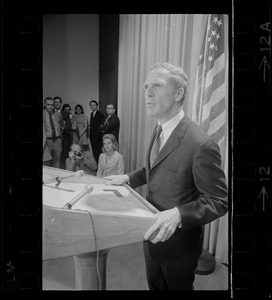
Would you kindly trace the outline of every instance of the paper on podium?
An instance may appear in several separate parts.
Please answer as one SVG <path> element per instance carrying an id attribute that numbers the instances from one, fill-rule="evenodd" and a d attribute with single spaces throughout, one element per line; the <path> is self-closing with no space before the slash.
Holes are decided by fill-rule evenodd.
<path id="1" fill-rule="evenodd" d="M 72 208 L 74 210 L 86 210 L 92 212 L 114 213 L 126 215 L 145 217 L 155 216 L 147 207 L 138 201 L 137 204 L 133 200 L 129 191 L 124 186 L 110 186 L 103 184 L 92 184 L 94 188 L 93 192 L 84 196 L 84 197 L 74 204 Z M 83 190 L 85 184 L 79 183 L 62 183 L 58 188 L 54 188 L 54 184 L 50 185 L 43 185 L 43 191 L 44 203 L 48 205 L 63 208 L 66 203 L 71 201 L 75 197 Z"/>

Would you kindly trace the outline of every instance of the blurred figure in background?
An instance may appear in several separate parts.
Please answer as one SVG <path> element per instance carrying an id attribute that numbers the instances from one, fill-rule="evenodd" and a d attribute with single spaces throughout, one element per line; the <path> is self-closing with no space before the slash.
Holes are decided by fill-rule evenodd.
<path id="1" fill-rule="evenodd" d="M 107 116 L 105 116 L 103 121 L 99 128 L 102 135 L 102 136 L 106 134 L 110 134 L 114 135 L 118 143 L 119 136 L 120 122 L 120 121 L 118 117 L 115 113 L 115 108 L 114 104 L 110 103 L 111 104 L 107 104 L 106 108 Z"/>
<path id="2" fill-rule="evenodd" d="M 84 146 L 83 150 L 79 144 L 72 144 L 71 146 L 71 150 L 68 155 L 70 156 L 66 159 L 66 170 L 74 171 L 75 172 L 79 170 L 83 170 L 85 174 L 92 175 L 96 175 L 97 169 L 97 164 L 93 156 L 91 149 L 88 145 Z"/>
<path id="3" fill-rule="evenodd" d="M 52 157 L 49 150 L 47 142 L 46 133 L 45 124 L 43 121 L 43 163 L 44 165 L 48 165 L 49 163 L 52 159 Z"/>
<path id="4" fill-rule="evenodd" d="M 51 166 L 51 167 L 60 168 L 60 159 L 62 150 L 61 127 L 59 120 L 59 116 L 57 112 L 55 114 L 54 109 L 54 100 L 52 97 L 48 97 L 44 99 L 43 121 L 45 130 L 44 129 L 44 133 L 46 137 L 46 144 L 48 147 L 49 152 L 52 157 L 52 159 L 47 161 L 44 161 L 44 165 Z"/>
<path id="5" fill-rule="evenodd" d="M 57 96 L 53 98 L 54 102 L 54 108 L 55 112 L 59 112 L 59 113 L 61 112 L 62 102 L 62 98 L 58 96 Z"/>
<path id="6" fill-rule="evenodd" d="M 72 125 L 73 137 L 73 144 L 79 144 L 81 147 L 89 144 L 87 134 L 88 126 L 88 122 L 87 117 L 84 113 L 83 107 L 79 104 L 75 106 L 75 114 L 72 118 L 71 121 Z"/>
<path id="7" fill-rule="evenodd" d="M 71 113 L 71 109 L 70 105 L 65 103 L 62 107 L 61 112 L 60 110 L 61 118 L 61 122 L 60 120 L 62 131 L 62 151 L 60 164 L 60 168 L 65 169 L 65 162 L 67 157 L 73 140 L 71 128 L 71 120 L 70 116 L 72 116 Z"/>
<path id="8" fill-rule="evenodd" d="M 97 163 L 98 163 L 99 156 L 102 152 L 102 135 L 99 129 L 100 124 L 101 125 L 104 118 L 104 114 L 98 110 L 98 103 L 96 100 L 92 100 L 88 103 L 92 111 L 90 115 L 89 132 L 89 137 L 91 144 L 94 157 L 95 158 Z"/>

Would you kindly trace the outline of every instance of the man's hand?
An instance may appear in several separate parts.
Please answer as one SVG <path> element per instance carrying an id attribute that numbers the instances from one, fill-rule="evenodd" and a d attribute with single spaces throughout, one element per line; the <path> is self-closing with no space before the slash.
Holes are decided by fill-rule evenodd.
<path id="1" fill-rule="evenodd" d="M 181 220 L 180 212 L 176 207 L 175 208 L 163 211 L 156 214 L 156 220 L 155 224 L 151 226 L 145 234 L 144 238 L 145 240 L 149 240 L 152 235 L 153 234 L 157 231 L 158 232 L 156 236 L 152 239 L 152 237 L 150 241 L 154 244 L 158 242 L 163 242 L 169 239 L 175 231 L 178 225 L 179 227 Z"/>
<path id="2" fill-rule="evenodd" d="M 109 180 L 106 183 L 106 185 L 121 185 L 125 183 L 129 182 L 129 178 L 128 175 L 124 174 L 125 175 L 112 175 L 105 177 L 102 178 Z"/>

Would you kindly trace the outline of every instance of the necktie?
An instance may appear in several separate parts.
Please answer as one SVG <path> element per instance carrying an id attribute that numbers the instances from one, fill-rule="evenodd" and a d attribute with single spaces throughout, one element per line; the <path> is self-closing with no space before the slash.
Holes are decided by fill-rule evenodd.
<path id="1" fill-rule="evenodd" d="M 55 127 L 52 116 L 52 114 L 49 114 L 49 118 L 52 132 L 52 141 L 55 142 L 56 138 L 56 134 Z"/>
<path id="2" fill-rule="evenodd" d="M 110 116 L 106 116 L 108 117 L 105 119 L 104 125 L 107 125 L 108 120 Z"/>
<path id="3" fill-rule="evenodd" d="M 155 139 L 150 153 L 150 166 L 152 167 L 153 164 L 157 156 L 158 156 L 160 144 L 160 135 L 162 131 L 162 126 L 159 124 L 157 128 L 157 131 Z"/>
<path id="4" fill-rule="evenodd" d="M 91 114 L 91 118 L 92 120 L 94 116 L 94 112 L 92 112 Z"/>

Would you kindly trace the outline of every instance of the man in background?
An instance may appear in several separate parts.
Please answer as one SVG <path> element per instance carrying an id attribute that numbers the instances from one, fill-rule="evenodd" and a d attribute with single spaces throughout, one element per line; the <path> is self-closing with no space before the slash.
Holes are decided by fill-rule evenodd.
<path id="1" fill-rule="evenodd" d="M 62 98 L 58 96 L 57 96 L 53 98 L 54 100 L 54 108 L 55 112 L 59 112 L 59 113 L 61 112 L 62 102 Z"/>
<path id="2" fill-rule="evenodd" d="M 68 109 L 64 109 L 67 107 L 67 104 L 64 104 L 60 112 L 61 113 L 56 112 L 60 115 L 60 122 L 62 133 L 62 150 L 60 164 L 60 168 L 65 169 L 66 167 L 66 163 L 65 163 L 67 156 L 68 158 L 68 153 L 70 149 L 70 147 L 72 143 L 72 134 L 71 130 L 72 126 L 70 115 L 70 111 Z M 68 108 L 70 107 L 69 105 Z"/>
<path id="3" fill-rule="evenodd" d="M 193 290 L 193 284 L 195 277 L 195 272 L 202 249 L 204 225 L 226 214 L 228 207 L 228 195 L 225 175 L 221 167 L 221 158 L 219 146 L 202 128 L 187 117 L 183 110 L 183 104 L 187 92 L 188 80 L 187 76 L 183 70 L 168 63 L 157 63 L 150 67 L 144 86 L 146 108 L 148 115 L 157 119 L 158 123 L 153 133 L 147 154 L 145 167 L 125 175 L 114 175 L 106 177 L 109 185 L 114 184 L 118 185 L 130 182 L 132 189 L 147 183 L 147 200 L 160 211 L 156 215 L 156 221 L 144 235 L 145 242 L 143 243 L 146 267 L 147 280 L 150 290 Z"/>
<path id="4" fill-rule="evenodd" d="M 98 102 L 95 100 L 91 100 L 89 103 L 91 110 L 89 125 L 89 137 L 93 153 L 93 156 L 98 164 L 99 156 L 102 152 L 102 136 L 100 131 L 99 128 L 104 118 L 104 114 L 98 110 Z"/>
<path id="5" fill-rule="evenodd" d="M 107 114 L 103 120 L 101 125 L 100 126 L 100 131 L 102 135 L 102 136 L 106 134 L 110 134 L 114 135 L 118 143 L 119 141 L 119 137 L 120 121 L 118 117 L 115 113 L 115 108 L 114 104 L 110 103 L 111 104 L 107 104 L 106 109 Z"/>
<path id="6" fill-rule="evenodd" d="M 44 162 L 44 165 L 51 166 L 51 167 L 60 168 L 60 161 L 62 149 L 61 128 L 61 123 L 60 125 L 58 113 L 57 114 L 54 110 L 54 100 L 52 97 L 48 97 L 44 99 L 43 121 L 45 130 L 44 132 L 46 136 L 46 145 L 43 146 L 47 146 L 52 159 Z"/>

